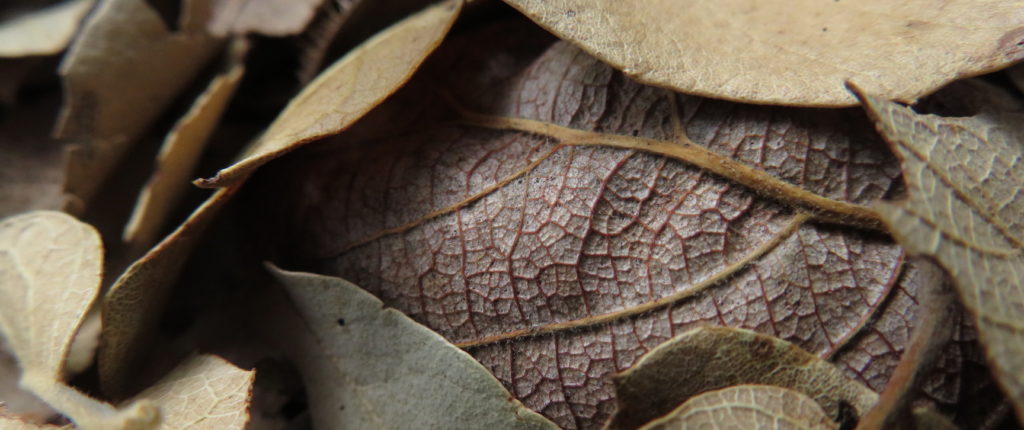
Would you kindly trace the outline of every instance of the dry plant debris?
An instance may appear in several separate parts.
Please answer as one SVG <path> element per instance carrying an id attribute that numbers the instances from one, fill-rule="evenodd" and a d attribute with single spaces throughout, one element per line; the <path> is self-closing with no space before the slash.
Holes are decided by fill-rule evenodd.
<path id="1" fill-rule="evenodd" d="M 757 1 L 313 0 L 50 0 L 3 2 L 0 10 L 0 257 L 0 429 L 205 429 L 278 430 L 360 428 L 689 429 L 1019 429 L 1024 418 L 1024 160 L 1024 4 L 1018 1 Z"/>

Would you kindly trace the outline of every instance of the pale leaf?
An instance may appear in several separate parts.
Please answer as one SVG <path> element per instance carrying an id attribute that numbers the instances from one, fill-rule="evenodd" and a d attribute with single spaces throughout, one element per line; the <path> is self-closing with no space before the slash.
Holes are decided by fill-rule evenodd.
<path id="1" fill-rule="evenodd" d="M 836 418 L 840 415 L 840 405 L 844 403 L 852 406 L 858 416 L 870 409 L 878 399 L 877 394 L 859 383 L 848 379 L 833 365 L 783 340 L 742 329 L 719 327 L 703 327 L 684 333 L 652 350 L 633 367 L 616 376 L 615 381 L 619 408 L 606 427 L 610 429 L 624 429 L 635 428 L 671 410 L 682 402 L 701 392 L 742 384 L 759 384 L 779 386 L 799 391 L 816 401 L 829 417 Z"/>
<path id="2" fill-rule="evenodd" d="M 249 419 L 248 411 L 255 371 L 239 369 L 230 363 L 218 357 L 209 355 L 191 357 L 154 385 L 135 397 L 150 400 L 159 405 L 161 410 L 161 423 L 158 429 L 163 430 L 185 429 L 204 430 L 243 430 Z"/>
<path id="3" fill-rule="evenodd" d="M 19 57 L 52 55 L 64 50 L 78 29 L 80 21 L 92 7 L 96 0 L 69 0 L 62 3 L 21 15 L 7 22 L 0 23 L 0 57 Z"/>
<path id="4" fill-rule="evenodd" d="M 765 385 L 738 385 L 723 389 L 704 393 L 692 398 L 668 415 L 644 426 L 643 430 L 724 429 L 775 430 L 837 430 L 838 426 L 825 413 L 815 401 L 800 392 L 785 388 Z"/>
<path id="5" fill-rule="evenodd" d="M 206 15 L 196 0 L 184 2 L 179 32 L 171 31 L 157 12 L 145 0 L 103 0 L 83 25 L 83 30 L 72 45 L 60 68 L 65 94 L 65 102 L 55 134 L 59 137 L 74 140 L 82 145 L 70 154 L 64 191 L 71 196 L 65 208 L 78 210 L 89 201 L 101 183 L 123 154 L 185 87 L 218 49 L 220 42 L 192 27 Z"/>
<path id="6" fill-rule="evenodd" d="M 0 430 L 59 430 L 73 428 L 70 426 L 58 427 L 56 426 L 40 425 L 22 421 L 12 418 L 0 416 Z"/>
<path id="7" fill-rule="evenodd" d="M 1024 159 L 1020 142 L 1024 141 L 1024 114 L 985 112 L 973 117 L 951 118 L 916 114 L 913 110 L 871 95 L 862 95 L 862 101 L 882 135 L 888 139 L 902 163 L 910 197 L 905 201 L 879 204 L 879 210 L 895 237 L 909 252 L 931 256 L 951 274 L 962 302 L 973 317 L 979 331 L 980 339 L 997 380 L 1013 403 L 1019 417 L 1024 417 L 1024 262 Z"/>
<path id="8" fill-rule="evenodd" d="M 148 429 L 159 414 L 151 403 L 144 401 L 134 403 L 121 410 L 91 398 L 61 383 L 64 364 L 70 342 L 99 290 L 102 268 L 102 246 L 99 236 L 93 228 L 63 213 L 40 211 L 9 218 L 0 223 L 0 296 L 0 330 L 23 368 L 19 385 L 35 394 L 68 417 L 82 429 Z"/>
<path id="9" fill-rule="evenodd" d="M 444 38 L 461 9 L 462 0 L 450 0 L 431 7 L 396 24 L 375 36 L 331 66 L 294 98 L 261 138 L 248 151 L 243 160 L 219 172 L 216 177 L 201 183 L 207 186 L 221 186 L 239 179 L 261 165 L 310 141 L 339 132 L 347 128 L 403 85 Z"/>
<path id="10" fill-rule="evenodd" d="M 256 33 L 269 36 L 286 36 L 296 34 L 305 29 L 313 17 L 318 7 L 325 0 L 214 0 L 212 4 L 213 11 L 212 16 L 207 25 L 207 30 L 212 34 L 219 37 L 235 34 Z"/>
<path id="11" fill-rule="evenodd" d="M 319 361 L 332 368 L 310 377 L 336 376 L 329 381 L 334 413 L 331 428 L 410 428 L 414 423 L 417 428 L 486 429 L 558 429 L 555 425 L 540 415 L 522 406 L 480 363 L 433 331 L 418 324 L 397 310 L 385 308 L 380 300 L 356 286 L 339 278 L 296 272 L 288 272 L 273 268 L 274 274 L 289 292 L 326 358 Z M 304 373 L 319 372 L 319 369 L 306 367 Z"/>
<path id="12" fill-rule="evenodd" d="M 981 1 L 918 0 L 895 2 L 889 0 L 855 1 L 784 1 L 738 0 L 712 1 L 637 0 L 592 2 L 585 0 L 548 1 L 542 0 L 505 0 L 538 23 L 640 81 L 688 93 L 753 103 L 813 106 L 849 106 L 857 102 L 844 88 L 844 81 L 855 78 L 867 90 L 892 99 L 913 100 L 957 78 L 997 70 L 1022 58 L 1021 42 L 1024 37 L 1024 8 L 1019 1 L 993 0 Z"/>
<path id="13" fill-rule="evenodd" d="M 243 53 L 238 52 L 231 66 L 213 78 L 205 90 L 193 103 L 190 109 L 176 124 L 165 139 L 158 155 L 154 172 L 142 192 L 124 231 L 124 240 L 138 249 L 152 245 L 174 206 L 183 194 L 191 185 L 189 180 L 211 136 L 240 82 L 244 72 Z M 235 51 L 246 51 L 245 43 L 239 40 Z"/>

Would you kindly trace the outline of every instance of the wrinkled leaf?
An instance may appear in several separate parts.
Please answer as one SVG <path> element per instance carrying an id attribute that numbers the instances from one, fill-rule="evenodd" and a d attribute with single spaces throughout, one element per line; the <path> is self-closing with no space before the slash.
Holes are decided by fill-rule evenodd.
<path id="1" fill-rule="evenodd" d="M 1018 2 L 1001 0 L 975 1 L 922 0 L 894 2 L 887 0 L 861 1 L 826 1 L 814 0 L 765 2 L 754 0 L 700 1 L 645 0 L 592 2 L 583 0 L 553 2 L 542 0 L 505 0 L 539 24 L 640 81 L 688 93 L 745 102 L 813 106 L 849 106 L 857 102 L 844 88 L 844 82 L 853 79 L 868 91 L 887 98 L 911 101 L 957 78 L 989 72 L 1024 58 L 1024 10 Z"/>
<path id="2" fill-rule="evenodd" d="M 337 133 L 347 128 L 403 85 L 429 54 L 436 48 L 447 33 L 461 9 L 462 0 L 450 0 L 431 7 L 396 24 L 375 36 L 328 68 L 296 96 L 241 161 L 219 172 L 216 177 L 201 183 L 207 186 L 221 186 L 239 179 L 261 165 L 312 140 Z"/>
<path id="3" fill-rule="evenodd" d="M 899 279 L 903 252 L 885 237 L 814 221 L 818 217 L 863 220 L 870 227 L 873 212 L 862 205 L 887 193 L 899 171 L 859 112 L 755 107 L 710 100 L 639 85 L 577 49 L 521 27 L 498 25 L 448 41 L 408 86 L 342 136 L 270 165 L 255 213 L 278 214 L 261 229 L 278 235 L 282 263 L 348 279 L 469 351 L 498 377 L 522 402 L 566 428 L 594 428 L 613 413 L 615 402 L 610 376 L 633 365 L 640 356 L 677 334 L 703 324 L 738 325 L 783 338 L 821 356 L 832 356 L 867 326 Z"/>
<path id="4" fill-rule="evenodd" d="M 103 330 L 101 334 L 101 346 L 98 353 L 98 368 L 101 386 L 105 393 L 115 398 L 122 398 L 133 389 L 131 376 L 145 356 L 143 352 L 145 344 L 152 339 L 164 305 L 171 292 L 181 268 L 206 229 L 223 207 L 230 201 L 236 189 L 222 189 L 213 194 L 200 206 L 175 230 L 134 263 L 114 281 L 113 287 L 102 298 Z"/>
<path id="5" fill-rule="evenodd" d="M 1024 274 L 1019 271 L 1024 265 L 1024 217 L 1024 164 L 1020 143 L 1024 137 L 1024 114 L 986 112 L 970 118 L 949 118 L 916 114 L 911 109 L 865 94 L 862 100 L 881 133 L 889 140 L 903 164 L 910 197 L 906 201 L 880 204 L 879 209 L 895 236 L 909 251 L 934 257 L 952 276 L 961 300 L 977 324 L 981 341 L 998 381 L 1014 404 L 1018 417 L 1024 417 Z"/>
<path id="6" fill-rule="evenodd" d="M 207 30 L 215 36 L 222 37 L 232 34 L 256 33 L 269 36 L 285 36 L 299 33 L 306 27 L 313 17 L 318 7 L 325 0 L 214 0 L 212 6 L 212 15 L 207 25 Z"/>
<path id="7" fill-rule="evenodd" d="M 146 401 L 136 402 L 119 411 L 62 383 L 65 358 L 72 339 L 99 290 L 102 267 L 102 244 L 96 230 L 63 213 L 39 211 L 4 219 L 0 224 L 0 305 L 0 330 L 21 365 L 20 385 L 38 396 L 86 430 L 146 428 L 158 418 L 157 407 Z"/>
<path id="8" fill-rule="evenodd" d="M 643 426 L 643 430 L 729 429 L 772 430 L 835 430 L 839 427 L 828 417 L 817 403 L 800 392 L 784 388 L 764 385 L 741 385 L 704 393 L 692 398 L 668 415 Z"/>
<path id="9" fill-rule="evenodd" d="M 206 17 L 199 0 L 184 1 L 178 31 L 169 30 L 160 15 L 144 0 L 103 0 L 86 21 L 80 34 L 70 48 L 60 69 L 65 91 L 65 102 L 55 134 L 59 137 L 74 140 L 80 144 L 70 155 L 67 167 L 65 191 L 70 196 L 65 208 L 78 211 L 87 204 L 101 183 L 124 153 L 185 87 L 215 53 L 221 44 L 195 27 Z"/>
<path id="10" fill-rule="evenodd" d="M 921 305 L 916 314 L 913 338 L 901 356 L 899 364 L 886 385 L 876 405 L 862 417 L 858 424 L 857 430 L 881 430 L 894 428 L 911 408 L 921 386 L 951 338 L 956 322 L 948 317 L 957 313 L 957 309 L 952 290 L 943 282 L 941 269 L 929 262 L 915 261 L 917 269 L 925 272 L 924 276 L 931 278 L 931 282 L 924 283 L 920 296 Z"/>
<path id="11" fill-rule="evenodd" d="M 158 429 L 163 430 L 181 429 L 208 430 L 243 430 L 249 419 L 248 411 L 255 372 L 240 369 L 218 357 L 209 355 L 191 357 L 154 385 L 135 397 L 148 399 L 159 405 L 161 412 L 161 423 Z"/>
<path id="12" fill-rule="evenodd" d="M 336 379 L 331 380 L 336 414 L 330 428 L 404 428 L 408 427 L 466 429 L 558 429 L 555 425 L 516 401 L 489 372 L 468 354 L 460 350 L 433 331 L 416 323 L 400 312 L 387 308 L 376 298 L 354 285 L 342 279 L 298 272 L 288 272 L 273 268 L 274 275 L 288 291 L 328 360 Z"/>
<path id="13" fill-rule="evenodd" d="M 176 124 L 166 137 L 160 150 L 153 175 L 142 192 L 124 231 L 124 240 L 140 249 L 153 243 L 171 211 L 182 195 L 191 186 L 190 180 L 209 139 L 239 84 L 244 72 L 243 55 L 247 48 L 243 42 L 233 47 L 236 52 L 231 66 L 213 78 L 206 89 L 194 102 L 190 109 Z"/>
<path id="14" fill-rule="evenodd" d="M 78 29 L 80 21 L 92 7 L 96 0 L 68 0 L 61 3 L 24 14 L 6 22 L 0 22 L 0 57 L 16 57 L 41 56 L 57 54 L 65 49 Z"/>
<path id="15" fill-rule="evenodd" d="M 607 427 L 611 429 L 625 429 L 636 428 L 656 417 L 666 413 L 696 394 L 733 385 L 748 384 L 774 385 L 798 391 L 815 400 L 832 420 L 839 419 L 842 403 L 851 406 L 858 416 L 869 410 L 878 399 L 877 394 L 861 384 L 848 379 L 831 364 L 783 340 L 740 329 L 717 327 L 704 327 L 682 334 L 658 347 L 640 359 L 635 366 L 615 377 L 619 408 Z"/>

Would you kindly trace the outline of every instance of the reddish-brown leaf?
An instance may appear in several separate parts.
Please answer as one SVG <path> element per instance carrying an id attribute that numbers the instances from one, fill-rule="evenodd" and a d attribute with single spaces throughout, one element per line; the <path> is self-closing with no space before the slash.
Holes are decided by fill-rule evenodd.
<path id="1" fill-rule="evenodd" d="M 285 217 L 281 246 L 292 260 L 285 263 L 345 277 L 471 352 L 524 403 L 566 428 L 596 428 L 615 407 L 609 376 L 632 365 L 645 352 L 684 330 L 706 323 L 745 327 L 785 339 L 823 357 L 836 353 L 875 316 L 899 278 L 903 252 L 882 234 L 820 222 L 828 219 L 871 228 L 878 220 L 865 205 L 889 192 L 899 171 L 860 113 L 849 110 L 787 109 L 740 105 L 687 96 L 638 84 L 572 46 L 519 27 L 500 25 L 449 42 L 410 86 L 339 139 L 281 163 L 263 182 L 287 191 L 281 198 L 259 195 Z"/>

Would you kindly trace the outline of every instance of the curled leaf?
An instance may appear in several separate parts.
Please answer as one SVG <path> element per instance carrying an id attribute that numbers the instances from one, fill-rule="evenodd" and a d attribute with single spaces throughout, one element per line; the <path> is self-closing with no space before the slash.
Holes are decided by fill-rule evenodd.
<path id="1" fill-rule="evenodd" d="M 642 430 L 670 430 L 731 428 L 757 430 L 837 430 L 838 426 L 830 419 L 816 402 L 800 392 L 785 388 L 763 385 L 739 385 L 719 390 L 707 392 L 692 398 L 668 415 L 643 426 Z"/>
<path id="2" fill-rule="evenodd" d="M 65 102 L 55 133 L 60 138 L 76 140 L 80 145 L 69 156 L 65 186 L 69 199 L 66 208 L 77 211 L 89 201 L 101 183 L 124 153 L 191 80 L 217 51 L 221 43 L 194 27 L 206 15 L 198 0 L 184 1 L 179 32 L 169 29 L 159 14 L 144 0 L 103 0 L 86 21 L 80 34 L 70 48 L 60 68 L 65 94 Z"/>
<path id="3" fill-rule="evenodd" d="M 860 93 L 865 107 L 902 162 L 909 193 L 907 201 L 880 203 L 879 210 L 895 237 L 909 252 L 931 256 L 951 274 L 962 302 L 976 323 L 986 355 L 1000 384 L 1015 407 L 1018 417 L 1024 417 L 1024 273 L 1020 269 L 1024 264 L 1024 161 L 1020 143 L 1024 138 L 1024 115 L 1016 113 L 983 112 L 974 117 L 952 118 L 916 114 L 910 109 L 866 93 Z"/>
<path id="4" fill-rule="evenodd" d="M 423 428 L 480 429 L 558 429 L 553 423 L 514 400 L 501 384 L 478 362 L 431 330 L 416 323 L 400 312 L 384 307 L 380 301 L 358 287 L 342 279 L 305 273 L 289 272 L 271 268 L 277 280 L 286 288 L 322 349 L 319 353 L 328 357 L 320 362 L 332 369 L 304 368 L 312 379 L 334 374 L 335 379 L 321 382 L 329 388 L 334 414 L 329 428 L 403 428 L 412 425 Z"/>
<path id="5" fill-rule="evenodd" d="M 671 410 L 676 406 L 699 393 L 739 384 L 756 384 L 780 386 L 801 392 L 817 402 L 828 416 L 835 420 L 839 418 L 842 404 L 850 405 L 858 416 L 868 411 L 878 399 L 877 394 L 861 384 L 848 379 L 831 364 L 783 340 L 740 329 L 717 327 L 704 327 L 687 332 L 661 345 L 640 359 L 635 366 L 616 376 L 615 383 L 619 407 L 606 429 L 628 429 L 635 428 Z"/>
<path id="6" fill-rule="evenodd" d="M 5 219 L 0 225 L 0 330 L 22 367 L 20 385 L 38 396 L 84 429 L 148 429 L 158 418 L 157 407 L 146 401 L 136 402 L 121 410 L 91 398 L 62 383 L 64 365 L 69 346 L 89 307 L 98 293 L 102 268 L 102 246 L 99 236 L 93 228 L 63 213 L 40 211 Z"/>
<path id="7" fill-rule="evenodd" d="M 375 36 L 328 68 L 296 96 L 263 135 L 239 162 L 219 172 L 216 177 L 199 182 L 205 186 L 222 186 L 243 177 L 259 166 L 297 147 L 322 137 L 337 133 L 347 128 L 403 85 L 429 54 L 436 48 L 447 33 L 461 9 L 462 0 L 450 0 L 430 7 L 396 24 Z"/>
<path id="8" fill-rule="evenodd" d="M 953 80 L 996 70 L 1024 58 L 1021 42 L 1024 38 L 1024 10 L 1017 2 L 1000 0 L 976 1 L 915 0 L 911 1 L 766 1 L 752 0 L 705 1 L 642 0 L 594 2 L 586 1 L 505 0 L 539 24 L 640 81 L 693 94 L 746 102 L 811 106 L 850 106 L 857 102 L 844 88 L 844 82 L 853 78 L 869 91 L 889 99 L 913 100 Z"/>
<path id="9" fill-rule="evenodd" d="M 95 0 L 67 0 L 61 3 L 24 14 L 6 22 L 0 22 L 0 57 L 16 57 L 41 56 L 57 54 L 65 49 L 79 28 L 79 23 L 95 2 Z"/>

